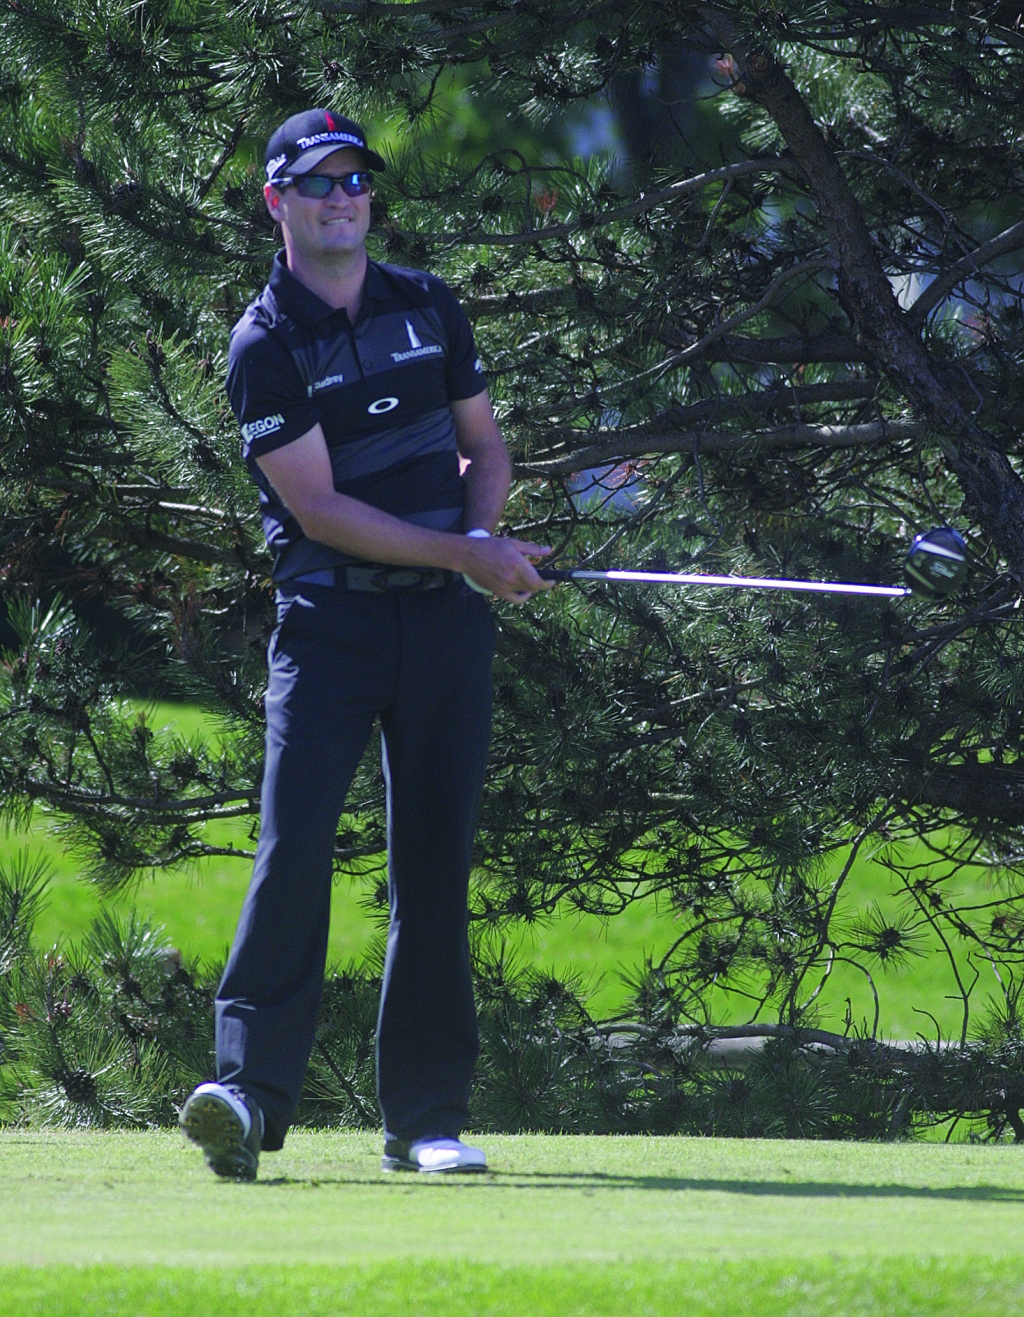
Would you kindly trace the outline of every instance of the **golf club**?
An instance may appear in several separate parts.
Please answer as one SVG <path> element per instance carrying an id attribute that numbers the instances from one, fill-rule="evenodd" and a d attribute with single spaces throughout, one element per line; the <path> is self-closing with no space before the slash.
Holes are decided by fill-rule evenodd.
<path id="1" fill-rule="evenodd" d="M 542 578 L 557 581 L 589 581 L 615 583 L 648 583 L 680 586 L 760 589 L 897 598 L 912 595 L 933 601 L 949 597 L 959 588 L 967 569 L 966 542 L 959 532 L 947 527 L 938 527 L 915 537 L 904 563 L 905 587 L 893 587 L 868 584 L 735 576 L 617 570 L 598 570 L 541 568 L 538 573 Z"/>

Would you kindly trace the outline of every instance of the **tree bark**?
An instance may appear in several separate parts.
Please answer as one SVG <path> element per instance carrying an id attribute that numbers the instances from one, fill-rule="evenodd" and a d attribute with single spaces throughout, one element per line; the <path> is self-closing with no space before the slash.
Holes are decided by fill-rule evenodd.
<path id="1" fill-rule="evenodd" d="M 991 763 L 938 766 L 919 782 L 905 786 L 904 795 L 908 804 L 935 806 L 953 811 L 960 819 L 989 820 L 1017 826 L 1024 824 L 1024 773 L 1018 768 Z"/>

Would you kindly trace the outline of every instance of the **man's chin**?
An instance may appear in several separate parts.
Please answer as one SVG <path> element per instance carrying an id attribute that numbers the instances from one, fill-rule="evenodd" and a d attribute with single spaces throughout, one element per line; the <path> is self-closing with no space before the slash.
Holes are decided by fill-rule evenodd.
<path id="1" fill-rule="evenodd" d="M 321 242 L 316 249 L 316 256 L 322 259 L 341 258 L 354 256 L 363 249 L 364 244 L 361 238 L 353 238 L 347 241 L 331 241 Z"/>
<path id="2" fill-rule="evenodd" d="M 321 233 L 320 244 L 324 250 L 347 251 L 357 251 L 362 245 L 365 237 L 353 228 L 349 230 L 326 230 Z"/>

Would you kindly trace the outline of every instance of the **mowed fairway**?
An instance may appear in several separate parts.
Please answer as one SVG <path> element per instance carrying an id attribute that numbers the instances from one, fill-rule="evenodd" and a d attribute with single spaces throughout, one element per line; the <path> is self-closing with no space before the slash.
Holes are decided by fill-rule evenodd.
<path id="1" fill-rule="evenodd" d="M 361 1133 L 297 1131 L 281 1154 L 265 1156 L 257 1185 L 217 1182 L 175 1133 L 57 1133 L 8 1130 L 0 1134 L 0 1314 L 97 1317 L 372 1314 L 476 1315 L 703 1314 L 1001 1314 L 1024 1312 L 1024 1150 L 1009 1146 L 851 1144 L 651 1138 L 511 1136 L 485 1138 L 493 1169 L 486 1177 L 437 1178 L 379 1173 L 379 1138 Z"/>

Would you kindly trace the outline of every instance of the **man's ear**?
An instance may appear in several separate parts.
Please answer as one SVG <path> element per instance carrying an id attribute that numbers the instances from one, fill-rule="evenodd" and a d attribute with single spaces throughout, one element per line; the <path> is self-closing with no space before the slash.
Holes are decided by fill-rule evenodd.
<path id="1" fill-rule="evenodd" d="M 269 212 L 271 216 L 275 221 L 279 220 L 280 195 L 277 189 L 271 183 L 266 183 L 263 190 L 265 201 Z"/>

